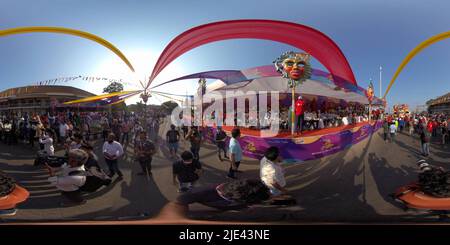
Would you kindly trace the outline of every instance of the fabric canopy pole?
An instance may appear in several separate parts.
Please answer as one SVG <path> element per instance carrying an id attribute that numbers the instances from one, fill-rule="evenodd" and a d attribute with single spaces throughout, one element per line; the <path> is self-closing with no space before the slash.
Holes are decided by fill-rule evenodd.
<path id="1" fill-rule="evenodd" d="M 294 23 L 281 21 L 269 20 L 250 20 L 236 20 L 216 22 L 203 25 L 190 29 L 173 39 L 166 47 L 158 59 L 155 65 L 146 87 L 147 89 L 160 72 L 175 59 L 188 51 L 205 44 L 218 41 L 232 39 L 242 39 L 244 38 L 270 40 L 288 44 L 305 51 L 314 57 L 328 69 L 335 78 L 339 79 L 343 79 L 356 85 L 357 83 L 349 63 L 340 49 L 328 36 L 310 27 Z"/>

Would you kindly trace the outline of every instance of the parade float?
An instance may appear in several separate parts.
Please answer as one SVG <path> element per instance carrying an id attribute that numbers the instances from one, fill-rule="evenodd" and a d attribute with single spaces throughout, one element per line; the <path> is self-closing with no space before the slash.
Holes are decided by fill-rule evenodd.
<path id="1" fill-rule="evenodd" d="M 393 108 L 394 114 L 402 118 L 409 114 L 409 106 L 406 104 L 397 104 L 392 106 L 394 107 Z"/>
<path id="2" fill-rule="evenodd" d="M 294 99 L 300 94 L 306 102 L 307 111 L 320 111 L 324 112 L 318 117 L 316 113 L 305 113 L 306 130 L 299 134 L 292 134 L 292 129 L 297 126 L 292 127 L 292 116 L 288 116 L 287 127 L 272 137 L 263 137 L 260 129 L 253 127 L 240 127 L 241 133 L 240 143 L 244 154 L 249 157 L 258 159 L 263 156 L 265 149 L 271 146 L 280 147 L 282 156 L 287 161 L 303 161 L 318 158 L 329 155 L 349 147 L 368 137 L 380 127 L 381 123 L 375 120 L 365 121 L 347 125 L 336 126 L 337 121 L 341 119 L 336 110 L 345 111 L 348 107 L 357 108 L 366 111 L 369 101 L 366 95 L 366 90 L 356 85 L 343 81 L 336 82 L 328 72 L 312 68 L 310 77 L 294 88 Z M 227 92 L 239 91 L 245 93 L 249 91 L 279 91 L 279 102 L 281 113 L 285 112 L 284 108 L 288 108 L 292 102 L 292 88 L 286 85 L 285 78 L 281 77 L 273 65 L 267 65 L 239 71 L 209 71 L 190 75 L 171 80 L 176 81 L 201 77 L 219 79 L 214 84 L 215 89 L 206 89 L 206 93 L 217 92 L 225 96 Z M 216 130 L 215 126 L 203 128 L 203 133 L 206 139 L 213 143 Z M 324 120 L 324 127 L 320 129 L 312 129 L 314 124 L 318 124 L 319 120 Z M 233 126 L 222 125 L 222 127 L 229 136 Z M 378 105 L 383 103 L 380 99 L 374 98 L 372 103 Z M 206 111 L 210 105 L 205 103 L 202 108 Z M 238 97 L 227 98 L 237 102 Z M 253 111 L 247 105 L 246 112 Z M 260 114 L 256 110 L 254 114 Z"/>
<path id="3" fill-rule="evenodd" d="M 214 92 L 220 92 L 232 90 L 261 91 L 276 91 L 280 93 L 280 104 L 294 108 L 295 98 L 300 95 L 305 97 L 306 102 L 322 109 L 327 112 L 332 107 L 338 107 L 342 109 L 353 107 L 365 108 L 377 103 L 382 104 L 381 100 L 373 97 L 373 103 L 369 101 L 366 90 L 358 86 L 350 65 L 341 50 L 328 36 L 310 27 L 290 22 L 270 20 L 232 20 L 210 23 L 192 28 L 175 37 L 166 47 L 158 59 L 146 84 L 141 83 L 143 89 L 138 91 L 127 91 L 122 93 L 97 96 L 67 103 L 84 103 L 102 100 L 108 102 L 123 101 L 124 97 L 144 94 L 144 98 L 153 93 L 157 87 L 180 80 L 196 78 L 201 79 L 202 93 L 208 93 L 207 89 L 203 89 L 206 84 L 206 79 L 217 79 L 223 82 L 223 86 L 217 88 Z M 161 71 L 177 58 L 187 52 L 197 47 L 210 43 L 230 39 L 254 39 L 267 40 L 287 44 L 303 52 L 292 51 L 284 53 L 275 61 L 275 65 L 254 68 L 241 71 L 215 71 L 198 73 L 167 81 L 154 86 L 150 86 Z M 295 134 L 295 120 L 294 109 L 291 109 L 288 131 L 282 131 L 272 137 L 261 137 L 259 129 L 242 128 L 242 136 L 240 140 L 245 155 L 254 158 L 260 158 L 267 147 L 272 146 L 279 146 L 284 160 L 301 161 L 322 157 L 342 150 L 368 137 L 379 128 L 380 122 L 370 120 L 342 126 L 324 127 L 320 129 L 303 131 Z M 314 58 L 326 68 L 327 72 L 313 69 L 309 63 L 310 58 Z M 204 127 L 204 134 L 206 138 L 212 141 L 216 128 L 212 127 Z M 206 105 L 202 102 L 193 108 L 208 109 Z M 225 125 L 224 129 L 229 132 L 232 128 Z M 305 113 L 305 122 L 315 119 L 309 120 Z M 200 126 L 205 125 L 202 121 Z"/>

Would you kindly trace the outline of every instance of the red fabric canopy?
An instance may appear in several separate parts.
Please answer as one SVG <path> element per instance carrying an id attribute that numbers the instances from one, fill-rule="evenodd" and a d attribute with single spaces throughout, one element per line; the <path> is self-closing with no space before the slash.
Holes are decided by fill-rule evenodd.
<path id="1" fill-rule="evenodd" d="M 221 40 L 245 38 L 271 40 L 291 45 L 307 52 L 318 60 L 329 70 L 332 75 L 348 81 L 357 85 L 354 75 L 350 66 L 344 55 L 337 45 L 328 37 L 322 33 L 310 27 L 294 23 L 281 21 L 269 20 L 231 20 L 211 23 L 199 26 L 188 30 L 178 36 L 168 44 L 158 59 L 155 65 L 148 83 L 147 88 L 159 73 L 169 64 L 178 57 L 192 49 L 205 44 Z"/>

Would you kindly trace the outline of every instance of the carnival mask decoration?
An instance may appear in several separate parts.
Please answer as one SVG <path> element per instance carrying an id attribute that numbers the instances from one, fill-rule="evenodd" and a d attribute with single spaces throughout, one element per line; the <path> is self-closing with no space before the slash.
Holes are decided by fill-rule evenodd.
<path id="1" fill-rule="evenodd" d="M 142 100 L 146 105 L 147 102 L 149 97 L 151 97 L 151 95 L 146 91 L 144 91 L 140 96 Z"/>
<path id="2" fill-rule="evenodd" d="M 285 78 L 288 78 L 288 84 L 291 88 L 303 82 L 311 77 L 312 69 L 310 63 L 310 55 L 306 53 L 299 53 L 290 51 L 284 53 L 278 58 L 274 62 L 276 70 Z"/>

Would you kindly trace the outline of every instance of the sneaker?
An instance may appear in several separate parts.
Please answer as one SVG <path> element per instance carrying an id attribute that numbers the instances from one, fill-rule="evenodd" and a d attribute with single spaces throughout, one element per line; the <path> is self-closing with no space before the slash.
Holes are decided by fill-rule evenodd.
<path id="1" fill-rule="evenodd" d="M 11 209 L 0 210 L 0 217 L 3 216 L 14 216 L 16 214 L 17 210 L 18 209 L 13 208 Z"/>

